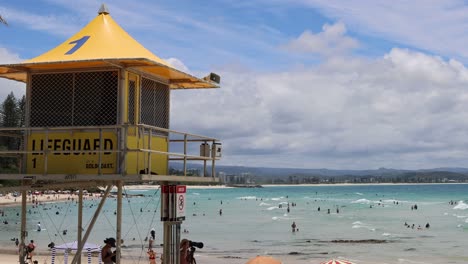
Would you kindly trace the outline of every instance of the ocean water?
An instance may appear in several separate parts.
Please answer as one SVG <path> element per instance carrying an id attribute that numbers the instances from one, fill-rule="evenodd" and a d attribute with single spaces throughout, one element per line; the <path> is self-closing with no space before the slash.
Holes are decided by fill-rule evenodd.
<path id="1" fill-rule="evenodd" d="M 290 263 L 317 263 L 332 258 L 345 258 L 361 263 L 468 263 L 468 184 L 429 184 L 425 185 L 276 186 L 256 188 L 189 189 L 187 195 L 186 219 L 182 225 L 182 230 L 187 229 L 190 233 L 182 233 L 182 237 L 203 242 L 206 247 L 197 250 L 197 256 L 213 256 L 220 259 L 220 263 L 230 264 L 230 260 L 246 259 L 259 255 L 268 254 L 280 259 L 287 258 Z M 156 245 L 162 243 L 162 225 L 160 221 L 159 190 L 125 190 L 129 194 L 141 194 L 145 196 L 124 199 L 123 225 L 122 235 L 124 240 L 123 257 L 131 263 L 146 263 L 145 239 L 152 227 L 156 229 Z M 28 240 L 33 239 L 37 242 L 39 249 L 46 250 L 49 243 L 53 241 L 57 245 L 76 239 L 77 213 L 76 202 L 66 201 L 32 208 L 28 218 Z M 88 240 L 91 243 L 102 244 L 106 237 L 115 236 L 116 219 L 114 213 L 117 204 L 114 198 L 109 198 Z M 2 208 L 7 215 L 0 219 L 9 221 L 8 225 L 0 224 L 0 243 L 3 248 L 16 248 L 10 239 L 19 236 L 19 207 Z M 99 201 L 90 199 L 84 202 L 84 221 L 86 229 Z M 294 220 L 300 231 L 291 233 L 291 225 Z M 35 231 L 37 222 L 41 222 L 42 232 Z M 351 240 L 347 243 L 336 243 L 335 240 Z M 417 205 L 418 210 L 411 210 L 412 205 Z M 416 227 L 405 227 L 405 222 Z M 425 228 L 426 223 L 430 223 L 430 228 Z M 63 236 L 63 230 L 69 231 Z M 291 211 L 287 212 L 288 203 Z M 374 240 L 372 243 L 364 240 Z"/>

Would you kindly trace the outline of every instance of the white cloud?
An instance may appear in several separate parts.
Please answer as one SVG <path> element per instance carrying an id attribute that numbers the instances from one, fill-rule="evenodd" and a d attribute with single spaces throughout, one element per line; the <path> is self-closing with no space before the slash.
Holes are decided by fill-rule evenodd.
<path id="1" fill-rule="evenodd" d="M 223 79 L 222 88 L 213 90 L 179 91 L 173 93 L 173 128 L 190 128 L 191 131 L 222 139 L 225 151 L 225 164 L 302 167 L 359 168 L 395 167 L 400 168 L 425 168 L 443 166 L 465 166 L 468 153 L 468 141 L 466 137 L 468 130 L 468 89 L 467 68 L 455 60 L 446 61 L 438 57 L 405 49 L 394 48 L 383 57 L 372 60 L 335 57 L 314 68 L 277 73 L 258 73 L 226 70 L 220 73 Z"/>
<path id="2" fill-rule="evenodd" d="M 164 60 L 170 64 L 170 65 L 179 70 L 188 73 L 190 73 L 190 71 L 186 65 L 180 60 L 176 58 L 169 58 Z"/>
<path id="3" fill-rule="evenodd" d="M 20 10 L 8 8 L 2 8 L 1 10 L 7 20 L 12 28 L 18 27 L 14 25 L 20 24 L 34 30 L 45 32 L 49 34 L 68 37 L 79 30 L 79 26 L 72 24 L 77 22 L 78 18 L 69 14 L 56 16 L 57 15 L 39 15 L 30 13 Z"/>
<path id="4" fill-rule="evenodd" d="M 346 28 L 344 24 L 339 22 L 332 25 L 326 24 L 322 27 L 323 31 L 316 34 L 314 34 L 309 31 L 304 32 L 296 39 L 290 41 L 285 48 L 288 50 L 296 52 L 304 52 L 317 54 L 327 56 L 340 55 L 358 47 L 358 41 L 350 37 L 346 36 Z"/>
<path id="5" fill-rule="evenodd" d="M 351 0 L 347 1 L 333 0 L 297 0 L 295 1 L 312 8 L 321 10 L 329 18 L 342 21 L 355 32 L 362 34 L 380 37 L 399 43 L 426 50 L 449 57 L 456 57 L 468 62 L 468 50 L 466 46 L 468 39 L 468 7 L 464 1 L 457 0 L 435 1 L 418 0 L 408 1 L 401 0 L 389 1 L 367 1 Z"/>
<path id="6" fill-rule="evenodd" d="M 22 97 L 25 93 L 25 84 L 20 82 L 8 80 L 6 79 L 0 78 L 0 102 L 2 102 L 6 97 L 9 93 L 13 92 L 17 98 L 18 98 Z M 19 56 L 18 54 L 13 53 L 10 51 L 4 48 L 0 47 L 0 61 L 4 64 L 17 63 L 21 61 L 22 60 Z"/>

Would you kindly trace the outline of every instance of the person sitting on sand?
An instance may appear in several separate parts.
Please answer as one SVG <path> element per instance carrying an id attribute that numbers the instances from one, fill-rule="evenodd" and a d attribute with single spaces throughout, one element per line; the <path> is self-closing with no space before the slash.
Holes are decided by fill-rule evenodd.
<path id="1" fill-rule="evenodd" d="M 147 252 L 149 259 L 150 264 L 156 264 L 156 254 L 153 249 L 148 249 L 148 252 Z"/>

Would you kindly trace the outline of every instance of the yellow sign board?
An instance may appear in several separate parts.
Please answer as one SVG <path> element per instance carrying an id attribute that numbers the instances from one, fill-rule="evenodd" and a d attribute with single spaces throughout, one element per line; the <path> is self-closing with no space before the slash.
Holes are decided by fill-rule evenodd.
<path id="1" fill-rule="evenodd" d="M 117 150 L 117 136 L 115 132 L 102 132 L 101 138 L 97 132 L 68 132 L 50 133 L 46 134 L 41 132 L 32 133 L 28 138 L 28 150 L 33 152 L 27 154 L 27 173 L 30 174 L 98 174 L 100 166 L 102 174 L 112 174 L 117 173 L 117 153 L 111 150 Z"/>

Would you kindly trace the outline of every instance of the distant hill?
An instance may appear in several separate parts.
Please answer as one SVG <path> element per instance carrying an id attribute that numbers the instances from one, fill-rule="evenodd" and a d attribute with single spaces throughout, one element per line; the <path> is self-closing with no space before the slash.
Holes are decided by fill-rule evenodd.
<path id="1" fill-rule="evenodd" d="M 230 174 L 238 175 L 244 173 L 249 173 L 258 176 L 282 177 L 292 175 L 322 176 L 347 176 L 351 175 L 356 176 L 372 176 L 376 177 L 383 176 L 393 176 L 402 175 L 408 173 L 420 173 L 422 174 L 430 172 L 447 172 L 468 175 L 468 168 L 450 168 L 448 167 L 416 170 L 405 170 L 382 168 L 371 170 L 336 170 L 323 168 L 319 169 L 280 168 L 255 167 L 237 166 L 222 166 L 216 165 L 216 172 L 223 172 L 229 175 Z M 183 167 L 182 163 L 170 163 L 170 166 L 175 169 L 182 169 Z M 203 169 L 203 166 L 198 164 L 190 164 L 186 167 L 194 169 Z"/>

